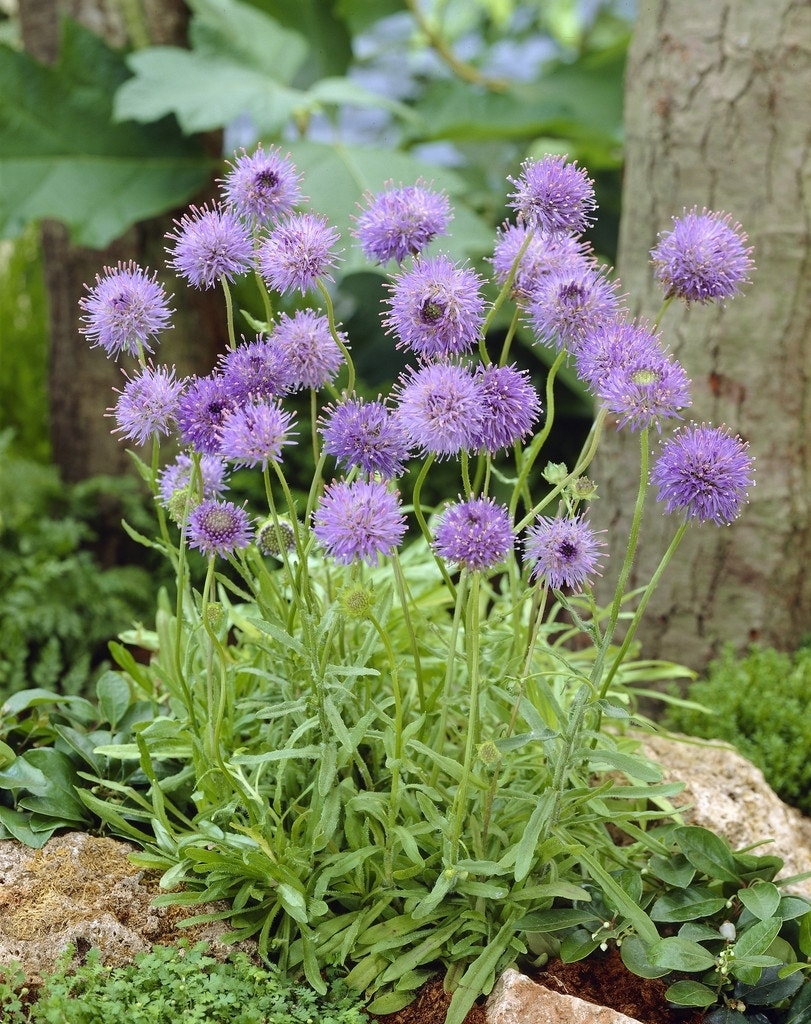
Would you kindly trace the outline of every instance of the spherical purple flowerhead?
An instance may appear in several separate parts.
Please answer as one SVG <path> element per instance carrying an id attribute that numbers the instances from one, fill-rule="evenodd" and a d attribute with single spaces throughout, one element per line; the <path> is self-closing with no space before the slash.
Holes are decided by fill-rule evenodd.
<path id="1" fill-rule="evenodd" d="M 439 556 L 448 561 L 471 570 L 485 570 L 503 562 L 512 550 L 514 542 L 511 522 L 508 510 L 505 506 L 496 504 L 492 498 L 482 497 L 448 505 L 443 512 L 435 530 L 434 549 Z"/>
<path id="2" fill-rule="evenodd" d="M 158 491 L 163 505 L 167 506 L 175 493 L 184 490 L 192 485 L 193 459 L 182 452 L 161 470 L 158 480 Z M 220 497 L 228 488 L 226 481 L 226 464 L 220 456 L 203 454 L 199 459 L 198 500 Z"/>
<path id="3" fill-rule="evenodd" d="M 377 564 L 380 555 L 391 555 L 401 543 L 406 530 L 406 520 L 400 509 L 399 497 L 382 482 L 357 479 L 350 483 L 334 482 L 328 486 L 314 515 L 314 533 L 327 552 L 338 561 L 347 564 L 359 559 L 370 565 Z"/>
<path id="4" fill-rule="evenodd" d="M 751 257 L 752 248 L 746 246 L 747 236 L 738 223 L 733 224 L 730 216 L 720 212 L 698 211 L 695 207 L 680 218 L 673 218 L 673 230 L 660 233 L 658 243 L 651 253 L 657 279 L 663 287 L 666 297 L 677 297 L 689 302 L 722 301 L 735 295 L 754 267 Z"/>
<path id="5" fill-rule="evenodd" d="M 117 424 L 114 432 L 119 432 L 126 438 L 142 446 L 155 435 L 168 435 L 175 426 L 180 396 L 185 386 L 185 381 L 175 379 L 175 368 L 155 367 L 150 363 L 135 376 L 127 380 L 113 411 Z"/>
<path id="6" fill-rule="evenodd" d="M 721 525 L 733 521 L 739 514 L 743 503 L 747 500 L 749 488 L 754 485 L 752 460 L 747 453 L 748 444 L 723 428 L 691 424 L 678 432 L 664 444 L 658 460 L 651 474 L 651 482 L 659 487 L 657 500 L 665 502 L 666 513 L 682 512 L 688 520 L 696 520 L 700 523 L 711 521 Z"/>
<path id="7" fill-rule="evenodd" d="M 484 416 L 481 392 L 472 373 L 463 367 L 455 364 L 437 363 L 423 366 L 400 380 L 397 386 L 397 405 L 394 415 L 405 430 L 412 444 L 423 452 L 436 454 L 440 457 L 459 454 L 463 450 L 471 451 L 479 446 Z"/>
<path id="8" fill-rule="evenodd" d="M 193 380 L 181 398 L 177 415 L 179 437 L 183 443 L 190 445 L 198 452 L 210 454 L 218 454 L 220 445 L 220 439 L 223 423 L 236 404 L 221 374 L 214 374 Z"/>
<path id="9" fill-rule="evenodd" d="M 299 310 L 291 316 L 282 313 L 271 335 L 271 340 L 283 355 L 288 368 L 291 389 L 319 389 L 334 380 L 344 362 L 344 355 L 331 333 L 328 318 L 311 310 Z M 346 336 L 341 331 L 340 338 L 346 344 Z"/>
<path id="10" fill-rule="evenodd" d="M 151 341 L 162 331 L 170 327 L 171 309 L 163 286 L 158 283 L 155 274 L 151 276 L 133 262 L 119 262 L 116 268 L 105 267 L 103 276 L 96 275 L 96 284 L 78 302 L 84 313 L 80 330 L 91 342 L 93 347 L 102 347 L 108 356 L 117 358 L 121 352 L 137 357 L 154 350 Z"/>
<path id="11" fill-rule="evenodd" d="M 476 344 L 484 316 L 485 303 L 480 291 L 481 279 L 473 269 L 457 266 L 447 255 L 415 261 L 412 267 L 397 276 L 390 287 L 391 297 L 387 300 L 391 311 L 383 320 L 384 325 L 399 337 L 398 347 L 407 347 L 423 358 L 443 358 L 467 352 Z"/>
<path id="12" fill-rule="evenodd" d="M 646 322 L 633 322 L 618 318 L 604 322 L 585 334 L 575 352 L 576 373 L 594 391 L 598 391 L 603 381 L 616 371 L 623 371 L 636 361 L 649 359 L 662 351 L 660 336 L 652 331 Z"/>
<path id="13" fill-rule="evenodd" d="M 333 456 L 347 468 L 358 468 L 369 474 L 379 474 L 387 480 L 401 475 L 410 452 L 409 438 L 401 422 L 392 415 L 382 400 L 366 401 L 361 398 L 348 398 L 329 410 L 321 426 L 324 452 Z"/>
<path id="14" fill-rule="evenodd" d="M 586 585 L 592 576 L 599 573 L 600 541 L 583 516 L 561 518 L 541 516 L 527 532 L 525 540 L 525 554 L 533 565 L 529 576 L 532 581 L 540 579 L 554 589 L 561 589 L 564 585 L 576 591 Z"/>
<path id="15" fill-rule="evenodd" d="M 268 463 L 281 461 L 283 446 L 294 442 L 290 436 L 294 418 L 292 414 L 282 409 L 278 402 L 256 401 L 234 409 L 225 419 L 221 429 L 219 450 L 222 457 L 233 462 L 238 466 L 260 466 L 264 469 Z"/>
<path id="16" fill-rule="evenodd" d="M 501 367 L 490 365 L 477 367 L 476 378 L 481 398 L 483 415 L 478 444 L 491 454 L 509 447 L 529 434 L 540 413 L 540 399 L 526 372 L 509 365 Z"/>
<path id="17" fill-rule="evenodd" d="M 221 373 L 224 386 L 234 404 L 239 404 L 254 399 L 264 399 L 284 395 L 294 387 L 293 373 L 289 358 L 283 348 L 273 340 L 257 335 L 255 342 L 238 345 L 236 349 L 228 351 L 221 359 Z"/>
<path id="18" fill-rule="evenodd" d="M 525 225 L 504 224 L 498 231 L 492 262 L 495 281 L 501 286 L 505 283 L 527 239 L 531 235 L 515 272 L 512 288 L 513 294 L 520 298 L 526 298 L 532 295 L 539 280 L 549 273 L 584 269 L 595 264 L 589 253 L 589 247 L 570 234 L 539 232 Z"/>
<path id="19" fill-rule="evenodd" d="M 365 194 L 366 207 L 356 219 L 355 235 L 365 256 L 370 260 L 384 264 L 393 258 L 399 264 L 409 255 L 418 255 L 438 235 L 445 235 L 452 215 L 446 194 L 429 189 L 421 179 L 414 186 L 394 187 L 393 182 L 387 182 L 385 191 L 374 195 L 370 193 Z"/>
<path id="20" fill-rule="evenodd" d="M 529 302 L 530 322 L 538 343 L 553 344 L 574 354 L 585 336 L 603 324 L 616 318 L 620 310 L 616 283 L 608 280 L 602 268 L 586 267 L 578 271 L 550 273 L 538 282 Z"/>
<path id="21" fill-rule="evenodd" d="M 237 550 L 245 547 L 251 542 L 252 532 L 247 514 L 244 509 L 231 502 L 208 499 L 197 506 L 190 512 L 187 534 L 189 546 L 200 550 L 204 555 L 225 557 Z"/>
<path id="22" fill-rule="evenodd" d="M 303 294 L 314 286 L 319 279 L 331 281 L 338 257 L 331 249 L 340 237 L 338 230 L 329 225 L 326 218 L 310 212 L 288 214 L 261 243 L 258 259 L 260 273 L 271 289 L 282 293 L 297 290 Z"/>
<path id="23" fill-rule="evenodd" d="M 680 364 L 659 348 L 643 356 L 630 360 L 626 366 L 615 369 L 595 387 L 597 394 L 609 411 L 619 416 L 618 428 L 628 425 L 633 429 L 654 425 L 661 431 L 661 420 L 674 417 L 681 418 L 678 411 L 691 405 L 689 389 L 690 382 Z"/>
<path id="24" fill-rule="evenodd" d="M 205 205 L 199 208 L 194 206 L 176 222 L 176 229 L 165 236 L 173 242 L 167 249 L 170 257 L 168 263 L 177 273 L 196 288 L 210 288 L 221 279 L 231 281 L 251 268 L 253 261 L 253 249 L 249 230 L 234 211 L 216 205 L 211 208 Z"/>
<path id="25" fill-rule="evenodd" d="M 549 232 L 581 233 L 593 220 L 592 212 L 596 207 L 593 184 L 584 170 L 567 161 L 565 156 L 548 155 L 539 161 L 528 159 L 522 163 L 520 177 L 507 179 L 517 187 L 510 197 L 509 205 L 517 212 L 519 219 L 532 227 Z"/>
<path id="26" fill-rule="evenodd" d="M 229 162 L 230 169 L 222 183 L 224 197 L 227 204 L 254 225 L 276 220 L 295 206 L 301 200 L 300 176 L 289 157 L 282 157 L 280 149 L 274 147 L 265 152 L 260 144 L 254 153 L 248 155 L 244 149 L 233 163 Z"/>

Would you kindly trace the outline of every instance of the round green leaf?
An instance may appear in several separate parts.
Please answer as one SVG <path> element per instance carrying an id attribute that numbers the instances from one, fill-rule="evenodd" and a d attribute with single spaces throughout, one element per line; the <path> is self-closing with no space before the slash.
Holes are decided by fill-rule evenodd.
<path id="1" fill-rule="evenodd" d="M 698 982 L 690 980 L 677 981 L 666 990 L 666 997 L 668 1001 L 680 1006 L 710 1006 L 716 1002 L 716 994 L 711 988 Z"/>
<path id="2" fill-rule="evenodd" d="M 651 945 L 648 950 L 648 959 L 652 965 L 669 969 L 690 972 L 698 972 L 712 969 L 716 963 L 714 955 L 696 942 L 678 937 L 667 937 Z"/>

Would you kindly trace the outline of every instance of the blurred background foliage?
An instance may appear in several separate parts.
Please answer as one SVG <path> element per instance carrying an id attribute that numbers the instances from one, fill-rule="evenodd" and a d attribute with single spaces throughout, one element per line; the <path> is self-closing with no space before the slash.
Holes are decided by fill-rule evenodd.
<path id="1" fill-rule="evenodd" d="M 351 244 L 351 220 L 364 191 L 421 177 L 448 192 L 455 211 L 450 238 L 441 240 L 441 250 L 471 261 L 486 276 L 496 228 L 504 219 L 508 175 L 515 175 L 523 159 L 557 151 L 581 162 L 595 179 L 600 211 L 591 239 L 600 257 L 611 264 L 615 257 L 621 198 L 623 78 L 634 0 L 189 0 L 188 47 L 152 46 L 139 0 L 119 5 L 129 46 L 117 50 L 73 21 L 64 20 L 59 62 L 49 67 L 36 62 L 22 48 L 13 0 L 0 0 L 0 238 L 0 349 L 0 551 L 14 579 L 27 574 L 26 608 L 58 593 L 45 562 L 78 559 L 84 576 L 119 568 L 105 562 L 103 524 L 96 508 L 84 520 L 71 490 L 48 466 L 48 321 L 37 225 L 45 217 L 66 223 L 76 244 L 100 249 L 143 218 L 178 210 L 222 173 L 223 163 L 212 155 L 212 138 L 226 157 L 241 147 L 280 145 L 293 156 L 315 206 L 342 230 L 344 258 L 336 288 L 336 312 L 350 336 L 361 379 L 371 392 L 396 375 L 400 358 L 379 326 L 380 301 L 385 293 L 382 269 L 365 266 Z M 100 601 L 108 610 L 110 636 L 146 613 L 139 581 L 121 586 L 109 576 L 107 593 L 74 587 L 69 651 L 52 652 L 58 622 L 24 614 L 6 598 L 0 629 L 13 629 L 17 654 L 0 662 L 0 695 L 9 685 L 60 685 L 61 673 L 74 691 L 99 665 Z M 559 384 L 556 458 L 564 461 L 590 423 L 591 407 L 571 376 Z M 524 336 L 517 358 L 543 387 L 545 352 Z M 134 494 L 127 494 L 127 515 L 139 519 Z M 257 309 L 248 287 L 236 304 Z"/>

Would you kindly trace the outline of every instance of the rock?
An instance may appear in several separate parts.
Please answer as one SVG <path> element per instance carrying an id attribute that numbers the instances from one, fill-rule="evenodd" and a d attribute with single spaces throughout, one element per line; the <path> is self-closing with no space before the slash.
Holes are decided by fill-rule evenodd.
<path id="1" fill-rule="evenodd" d="M 488 1024 L 572 1024 L 640 1024 L 637 1020 L 611 1009 L 593 1004 L 576 997 L 555 992 L 533 981 L 514 969 L 508 969 L 502 975 L 487 1000 L 486 1013 Z"/>
<path id="2" fill-rule="evenodd" d="M 150 949 L 155 943 L 175 941 L 184 936 L 192 942 L 207 940 L 212 955 L 224 957 L 232 948 L 218 940 L 228 926 L 216 923 L 185 930 L 177 927 L 179 921 L 193 913 L 216 908 L 153 907 L 152 902 L 160 891 L 157 877 L 141 871 L 127 859 L 135 848 L 127 843 L 80 833 L 69 833 L 52 839 L 37 851 L 11 840 L 0 841 L 0 964 L 20 963 L 28 979 L 36 983 L 44 971 L 50 971 L 70 943 L 82 954 L 92 947 L 99 947 L 102 962 L 115 966 L 132 960 L 137 953 Z M 238 944 L 236 948 L 253 949 L 256 944 Z"/>
<path id="3" fill-rule="evenodd" d="M 765 781 L 763 773 L 728 745 L 721 742 L 710 743 L 690 738 L 676 739 L 647 734 L 642 738 L 645 754 L 664 768 L 665 780 L 685 782 L 685 790 L 672 800 L 675 806 L 685 807 L 684 816 L 686 823 L 699 825 L 722 835 L 735 850 L 761 843 L 755 853 L 780 856 L 786 863 L 777 880 L 811 870 L 811 821 L 794 808 L 781 801 Z M 791 891 L 811 898 L 811 878 L 790 885 Z"/>

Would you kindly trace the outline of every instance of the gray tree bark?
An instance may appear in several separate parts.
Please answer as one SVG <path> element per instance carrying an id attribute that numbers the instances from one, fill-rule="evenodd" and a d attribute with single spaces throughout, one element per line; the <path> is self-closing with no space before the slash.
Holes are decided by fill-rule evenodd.
<path id="1" fill-rule="evenodd" d="M 79 299 L 84 293 L 84 283 L 92 284 L 105 266 L 132 259 L 158 273 L 170 294 L 174 292 L 175 327 L 165 335 L 156 357 L 162 362 L 176 363 L 179 375 L 209 371 L 222 345 L 224 321 L 217 295 L 179 289 L 174 278 L 163 274 L 164 236 L 171 226 L 171 215 L 138 224 L 103 252 L 71 245 L 65 226 L 53 221 L 42 224 L 42 241 L 45 281 L 49 299 L 50 354 L 49 365 L 50 421 L 53 459 L 65 481 L 74 482 L 98 474 L 128 472 L 132 467 L 124 445 L 111 432 L 111 421 L 104 412 L 115 403 L 114 388 L 122 388 L 122 371 L 134 368 L 132 360 L 109 361 L 101 349 L 91 349 L 80 331 Z M 61 16 L 70 16 L 117 48 L 125 46 L 130 39 L 120 0 L 20 0 L 20 17 L 24 47 L 37 61 L 53 63 L 58 59 Z M 142 42 L 183 45 L 189 12 L 182 0 L 148 0 L 137 5 L 144 14 Z"/>
<path id="2" fill-rule="evenodd" d="M 633 314 L 654 317 L 663 299 L 653 280 L 648 256 L 659 231 L 670 229 L 672 216 L 694 206 L 729 212 L 748 232 L 756 267 L 750 286 L 726 306 L 672 306 L 663 320 L 664 339 L 693 380 L 691 420 L 725 424 L 750 442 L 758 482 L 740 519 L 730 527 L 692 526 L 653 600 L 640 633 L 643 656 L 665 658 L 700 669 L 729 642 L 741 650 L 754 641 L 792 650 L 811 629 L 811 383 L 811 130 L 807 107 L 811 89 L 811 6 L 804 0 L 641 0 L 626 80 L 627 157 L 618 269 Z M 637 462 L 638 437 L 611 430 L 593 473 L 602 485 L 594 515 L 608 527 L 614 563 L 622 556 L 637 484 L 628 468 Z M 646 583 L 678 524 L 650 502 L 632 583 Z"/>

